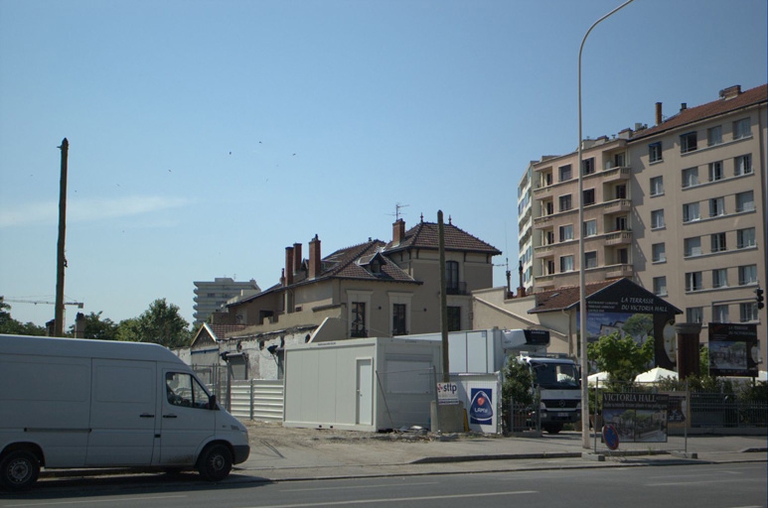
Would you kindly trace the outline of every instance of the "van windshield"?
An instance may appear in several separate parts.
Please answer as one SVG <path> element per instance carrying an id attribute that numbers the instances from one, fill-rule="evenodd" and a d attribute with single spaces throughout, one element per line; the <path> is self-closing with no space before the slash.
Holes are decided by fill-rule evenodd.
<path id="1" fill-rule="evenodd" d="M 535 381 L 541 388 L 550 389 L 578 389 L 580 386 L 578 370 L 576 366 L 572 363 L 542 362 L 531 362 L 532 370 L 535 377 Z"/>

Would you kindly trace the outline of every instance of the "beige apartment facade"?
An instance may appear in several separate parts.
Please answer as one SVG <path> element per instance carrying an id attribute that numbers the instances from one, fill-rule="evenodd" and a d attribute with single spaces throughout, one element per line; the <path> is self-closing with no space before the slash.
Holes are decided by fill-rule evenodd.
<path id="1" fill-rule="evenodd" d="M 685 312 L 677 321 L 702 323 L 701 341 L 707 342 L 709 322 L 756 324 L 762 360 L 766 359 L 766 309 L 757 309 L 755 289 L 766 287 L 766 103 L 768 85 L 744 91 L 737 86 L 722 90 L 718 100 L 691 108 L 684 104 L 672 115 L 665 119 L 660 102 L 656 106 L 656 125 L 649 128 L 639 124 L 616 135 L 582 142 L 584 222 L 579 223 L 578 152 L 556 157 L 547 156 L 532 165 L 533 267 L 534 293 L 579 285 L 579 235 L 584 233 L 585 277 L 587 284 L 626 277 Z"/>
<path id="2" fill-rule="evenodd" d="M 703 323 L 701 339 L 707 340 L 709 322 L 757 324 L 762 360 L 766 361 L 766 309 L 758 310 L 755 289 L 766 287 L 766 138 L 768 85 L 745 91 L 736 86 L 722 90 L 717 100 L 692 108 L 684 104 L 668 118 L 664 118 L 661 102 L 656 104 L 656 125 L 634 133 L 630 145 L 630 163 L 632 167 L 633 211 L 633 230 L 632 257 L 637 283 L 685 311 L 683 321 Z"/>
<path id="3" fill-rule="evenodd" d="M 579 235 L 583 229 L 585 248 L 585 278 L 588 283 L 633 276 L 631 256 L 632 235 L 631 222 L 632 200 L 630 184 L 631 170 L 629 163 L 628 139 L 631 131 L 625 130 L 612 140 L 606 137 L 584 141 L 582 157 L 584 208 L 584 224 L 579 223 L 578 156 L 576 152 L 559 157 L 545 157 L 533 165 L 533 275 L 535 291 L 579 285 Z"/>

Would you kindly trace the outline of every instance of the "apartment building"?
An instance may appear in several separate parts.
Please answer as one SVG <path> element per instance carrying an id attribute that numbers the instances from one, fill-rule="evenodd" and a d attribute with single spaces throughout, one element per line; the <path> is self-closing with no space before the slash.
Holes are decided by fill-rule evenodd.
<path id="1" fill-rule="evenodd" d="M 765 311 L 757 308 L 755 288 L 766 287 L 766 105 L 768 98 L 768 84 L 744 91 L 738 85 L 721 90 L 717 100 L 690 109 L 686 104 L 665 120 L 661 103 L 656 103 L 656 126 L 633 133 L 630 143 L 633 242 L 631 255 L 636 282 L 655 294 L 663 297 L 685 311 L 684 321 L 704 323 L 704 339 L 709 322 L 757 323 L 763 361 L 766 361 L 766 329 Z"/>
<path id="2" fill-rule="evenodd" d="M 632 277 L 631 247 L 633 238 L 631 224 L 632 196 L 630 186 L 631 170 L 629 166 L 628 142 L 632 131 L 628 129 L 612 139 L 602 137 L 595 140 L 585 140 L 582 149 L 582 160 L 584 219 L 583 224 L 579 224 L 578 153 L 574 152 L 563 156 L 547 156 L 532 165 L 533 197 L 533 269 L 534 291 L 579 285 L 578 247 L 580 231 L 583 231 L 585 244 L 585 278 L 588 283 L 624 277 Z"/>
<path id="3" fill-rule="evenodd" d="M 702 340 L 707 340 L 707 322 L 756 323 L 762 358 L 766 358 L 767 333 L 765 311 L 757 308 L 754 289 L 766 287 L 766 139 L 768 84 L 744 92 L 738 85 L 722 90 L 718 99 L 696 107 L 681 106 L 675 114 L 665 118 L 661 102 L 656 104 L 656 125 L 649 127 L 639 124 L 614 136 L 582 141 L 582 197 L 578 192 L 578 152 L 555 157 L 547 156 L 531 165 L 519 184 L 519 193 L 530 187 L 533 222 L 531 240 L 533 248 L 533 292 L 576 286 L 579 282 L 579 234 L 585 235 L 584 273 L 587 284 L 626 277 L 686 312 L 678 321 L 703 323 Z M 578 221 L 579 198 L 583 200 L 584 223 Z M 520 259 L 524 259 L 524 242 L 521 236 Z"/>
<path id="4" fill-rule="evenodd" d="M 194 299 L 194 325 L 198 326 L 207 321 L 210 316 L 216 311 L 222 308 L 230 299 L 240 296 L 250 296 L 261 291 L 255 280 L 239 282 L 229 277 L 216 277 L 214 281 L 195 281 Z"/>
<path id="5" fill-rule="evenodd" d="M 533 291 L 533 240 L 532 189 L 533 165 L 536 161 L 532 161 L 528 166 L 518 186 L 518 198 L 517 202 L 518 212 L 518 233 L 519 265 L 522 271 L 520 276 L 519 287 L 524 289 L 527 294 Z"/>

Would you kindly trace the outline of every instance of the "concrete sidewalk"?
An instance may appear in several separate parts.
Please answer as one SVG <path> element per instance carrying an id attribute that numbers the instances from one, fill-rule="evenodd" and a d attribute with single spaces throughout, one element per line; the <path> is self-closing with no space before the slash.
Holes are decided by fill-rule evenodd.
<path id="1" fill-rule="evenodd" d="M 667 443 L 623 443 L 616 452 L 610 452 L 598 438 L 596 454 L 594 437 L 590 441 L 590 450 L 583 449 L 581 432 L 565 432 L 555 435 L 502 437 L 477 435 L 438 436 L 425 434 L 377 434 L 365 436 L 341 435 L 323 436 L 323 430 L 304 429 L 319 435 L 314 439 L 281 440 L 259 435 L 258 428 L 253 428 L 251 438 L 251 455 L 246 462 L 235 467 L 234 475 L 256 477 L 271 481 L 302 480 L 328 478 L 396 475 L 465 473 L 475 472 L 652 465 L 669 465 L 683 463 L 716 463 L 768 461 L 768 446 L 765 436 L 696 436 L 687 438 L 670 436 Z"/>

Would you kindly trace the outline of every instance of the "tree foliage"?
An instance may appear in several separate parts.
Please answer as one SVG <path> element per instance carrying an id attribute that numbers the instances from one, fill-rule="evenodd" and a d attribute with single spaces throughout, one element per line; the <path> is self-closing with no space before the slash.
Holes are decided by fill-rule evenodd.
<path id="1" fill-rule="evenodd" d="M 10 305 L 0 300 L 0 333 L 22 335 L 31 335 L 42 336 L 46 335 L 46 331 L 45 327 L 36 325 L 30 322 L 22 323 L 12 318 Z"/>
<path id="2" fill-rule="evenodd" d="M 137 318 L 126 320 L 120 323 L 117 333 L 117 338 L 124 341 L 143 342 L 153 342 L 171 348 L 188 346 L 191 338 L 188 322 L 181 317 L 178 306 L 166 302 L 165 297 L 151 303 L 147 311 Z"/>
<path id="3" fill-rule="evenodd" d="M 638 345 L 632 337 L 628 335 L 622 338 L 620 332 L 615 332 L 607 336 L 602 336 L 595 342 L 588 344 L 588 359 L 595 364 L 598 370 L 608 372 L 610 380 L 621 383 L 631 383 L 637 375 L 645 371 L 654 357 L 654 347 L 653 340 L 646 340 L 642 345 Z"/>
<path id="4" fill-rule="evenodd" d="M 118 325 L 108 318 L 101 320 L 102 310 L 97 313 L 92 312 L 85 316 L 85 325 L 83 338 L 89 339 L 110 340 L 117 340 L 117 335 Z M 69 335 L 74 337 L 75 327 L 73 324 L 69 329 Z"/>
<path id="5" fill-rule="evenodd" d="M 504 408 L 508 408 L 511 400 L 518 404 L 529 405 L 533 403 L 533 398 L 531 390 L 533 381 L 532 376 L 527 366 L 517 361 L 515 357 L 509 356 L 503 370 L 502 391 L 502 403 Z"/>

